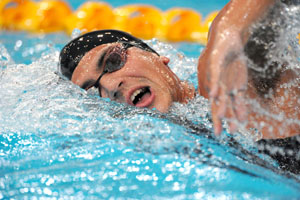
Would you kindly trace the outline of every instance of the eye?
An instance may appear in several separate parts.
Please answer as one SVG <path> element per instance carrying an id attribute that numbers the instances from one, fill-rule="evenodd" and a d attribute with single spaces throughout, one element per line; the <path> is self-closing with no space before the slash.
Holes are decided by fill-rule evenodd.
<path id="1" fill-rule="evenodd" d="M 105 70 L 110 73 L 118 70 L 124 65 L 124 63 L 123 59 L 119 53 L 115 52 L 114 52 L 110 54 L 105 63 Z"/>

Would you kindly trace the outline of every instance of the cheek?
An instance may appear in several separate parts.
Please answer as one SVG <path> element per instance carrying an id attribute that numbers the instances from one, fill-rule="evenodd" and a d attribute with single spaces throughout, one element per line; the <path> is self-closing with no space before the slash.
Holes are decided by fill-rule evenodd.
<path id="1" fill-rule="evenodd" d="M 161 97 L 156 99 L 153 107 L 160 111 L 161 112 L 165 113 L 168 112 L 169 109 L 172 103 L 171 98 L 160 96 Z"/>
<path id="2" fill-rule="evenodd" d="M 169 69 L 167 66 L 160 62 L 156 59 L 148 59 L 147 62 L 145 60 L 144 65 L 144 69 L 146 74 L 148 74 L 151 79 L 159 83 L 159 84 L 163 84 L 163 85 L 172 83 L 172 77 L 170 76 Z"/>
<path id="3" fill-rule="evenodd" d="M 174 81 L 175 77 L 173 73 L 169 67 L 158 60 L 154 60 L 156 61 L 153 61 L 150 70 L 149 68 L 149 73 L 151 74 L 153 79 L 157 81 L 161 86 L 170 87 L 175 87 L 175 83 Z"/>
<path id="4" fill-rule="evenodd" d="M 170 90 L 164 87 L 155 87 L 157 88 L 153 88 L 155 92 L 155 100 L 153 106 L 155 108 L 161 112 L 167 112 L 173 101 L 172 94 L 171 96 Z"/>
<path id="5" fill-rule="evenodd" d="M 135 57 L 129 54 L 126 67 L 126 71 L 129 75 L 146 78 L 147 79 L 151 82 L 157 86 L 155 87 L 161 88 L 164 90 L 171 90 L 171 87 L 175 87 L 176 85 L 175 77 L 170 68 L 162 62 L 159 58 L 155 56 L 143 55 L 139 55 Z"/>
<path id="6" fill-rule="evenodd" d="M 74 84 L 78 85 L 82 85 L 84 81 L 84 76 L 82 72 L 80 72 L 76 71 L 76 73 L 74 72 L 72 77 L 71 80 Z"/>

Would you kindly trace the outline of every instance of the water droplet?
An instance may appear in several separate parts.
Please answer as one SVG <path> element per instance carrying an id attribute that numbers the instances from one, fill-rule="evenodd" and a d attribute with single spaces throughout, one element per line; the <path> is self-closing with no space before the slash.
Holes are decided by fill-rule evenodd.
<path id="1" fill-rule="evenodd" d="M 81 33 L 82 32 L 78 29 L 76 28 L 72 31 L 71 38 L 73 39 L 78 37 Z"/>
<path id="2" fill-rule="evenodd" d="M 17 40 L 14 47 L 14 50 L 17 51 L 19 50 L 23 43 L 22 40 Z"/>
<path id="3" fill-rule="evenodd" d="M 0 61 L 8 61 L 8 58 L 4 55 L 0 55 Z"/>

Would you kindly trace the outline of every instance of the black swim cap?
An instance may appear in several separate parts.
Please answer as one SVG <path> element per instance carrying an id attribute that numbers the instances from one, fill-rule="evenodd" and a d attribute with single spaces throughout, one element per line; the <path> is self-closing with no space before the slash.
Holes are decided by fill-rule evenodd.
<path id="1" fill-rule="evenodd" d="M 147 51 L 152 52 L 158 55 L 158 53 L 141 40 L 129 34 L 122 31 L 116 30 L 100 30 L 98 31 L 90 32 L 80 36 L 76 38 L 71 41 L 61 50 L 60 55 L 60 72 L 69 79 L 71 79 L 73 73 L 78 64 L 82 58 L 87 52 L 96 47 L 103 44 L 119 42 L 124 43 L 129 43 L 132 45 Z"/>

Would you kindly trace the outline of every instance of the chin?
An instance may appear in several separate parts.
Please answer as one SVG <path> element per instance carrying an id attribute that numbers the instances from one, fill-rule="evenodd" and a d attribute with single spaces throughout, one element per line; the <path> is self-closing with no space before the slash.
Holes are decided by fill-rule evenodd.
<path id="1" fill-rule="evenodd" d="M 159 111 L 163 113 L 167 113 L 168 112 L 171 105 L 172 104 L 169 104 L 165 105 L 160 105 L 154 106 L 152 107 Z"/>

